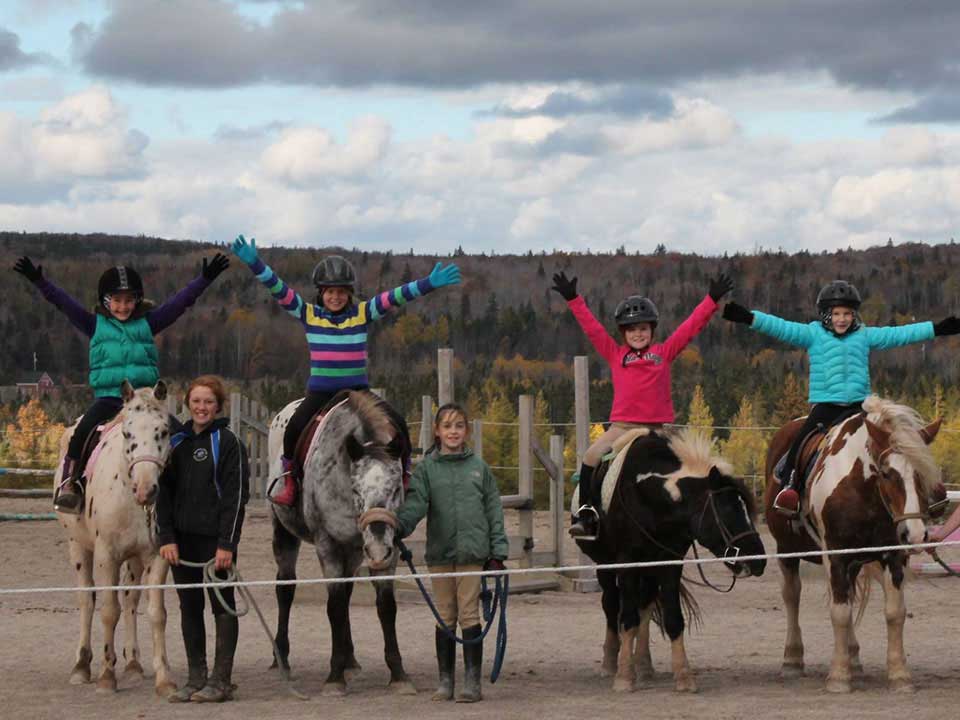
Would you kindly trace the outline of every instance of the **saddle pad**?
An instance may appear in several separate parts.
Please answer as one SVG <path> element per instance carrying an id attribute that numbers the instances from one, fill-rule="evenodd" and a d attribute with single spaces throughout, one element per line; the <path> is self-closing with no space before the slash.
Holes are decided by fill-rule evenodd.
<path id="1" fill-rule="evenodd" d="M 120 423 L 115 423 L 105 426 L 98 426 L 96 430 L 100 433 L 99 440 L 90 454 L 85 466 L 84 475 L 88 480 L 93 476 L 97 461 L 107 440 L 120 431 L 122 427 Z"/>
<path id="2" fill-rule="evenodd" d="M 327 406 L 325 409 L 318 413 L 307 427 L 308 431 L 299 441 L 296 454 L 298 464 L 303 468 L 306 460 L 311 455 L 315 448 L 322 430 L 326 423 L 328 418 L 333 411 L 348 401 L 349 397 L 345 397 L 341 401 L 331 406 Z M 309 441 L 304 442 L 305 439 Z"/>

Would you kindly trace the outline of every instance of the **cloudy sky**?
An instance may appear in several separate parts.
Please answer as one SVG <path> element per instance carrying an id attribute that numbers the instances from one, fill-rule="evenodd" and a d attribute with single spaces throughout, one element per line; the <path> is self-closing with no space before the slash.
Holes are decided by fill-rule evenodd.
<path id="1" fill-rule="evenodd" d="M 652 250 L 656 245 L 708 254 L 769 249 L 862 247 L 894 241 L 944 242 L 956 235 L 960 206 L 960 2 L 915 0 L 702 0 L 318 0 L 314 2 L 194 0 L 5 0 L 0 7 L 0 230 L 118 232 L 225 242 L 241 231 L 264 245 L 332 245 L 429 253 L 546 250 Z"/>

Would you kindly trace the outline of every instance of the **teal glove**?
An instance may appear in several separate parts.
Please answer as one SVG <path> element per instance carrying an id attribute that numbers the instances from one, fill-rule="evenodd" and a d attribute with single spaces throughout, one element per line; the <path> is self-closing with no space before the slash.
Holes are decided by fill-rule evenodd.
<path id="1" fill-rule="evenodd" d="M 234 241 L 231 247 L 233 253 L 242 261 L 248 265 L 254 264 L 258 256 L 254 238 L 247 242 L 243 235 L 239 235 Z"/>
<path id="2" fill-rule="evenodd" d="M 455 284 L 461 283 L 461 276 L 459 268 L 454 263 L 442 268 L 442 263 L 438 262 L 429 275 L 428 280 L 434 288 L 439 288 Z"/>

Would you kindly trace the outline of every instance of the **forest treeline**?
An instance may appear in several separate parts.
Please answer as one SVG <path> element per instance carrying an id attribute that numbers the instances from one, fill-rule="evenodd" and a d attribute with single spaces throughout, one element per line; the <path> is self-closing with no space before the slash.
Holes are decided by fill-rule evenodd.
<path id="1" fill-rule="evenodd" d="M 352 260 L 358 274 L 361 298 L 428 274 L 436 261 L 456 262 L 463 272 L 464 284 L 434 292 L 370 327 L 370 382 L 387 390 L 392 403 L 414 420 L 419 419 L 420 395 L 436 393 L 436 348 L 454 347 L 456 395 L 482 416 L 492 417 L 494 403 L 501 401 L 514 412 L 518 393 L 536 393 L 544 422 L 563 424 L 573 420 L 573 355 L 590 355 L 592 419 L 606 419 L 612 394 L 607 367 L 591 348 L 559 296 L 550 291 L 551 276 L 557 269 L 579 278 L 579 289 L 596 315 L 613 331 L 612 312 L 620 298 L 635 292 L 649 296 L 661 310 L 660 339 L 673 330 L 705 295 L 710 277 L 723 270 L 736 281 L 733 300 L 798 322 L 814 319 L 816 291 L 828 280 L 842 277 L 856 284 L 864 298 L 862 314 L 869 324 L 900 324 L 960 313 L 960 246 L 952 242 L 935 245 L 885 243 L 869 249 L 816 253 L 764 252 L 717 257 L 675 253 L 660 245 L 653 254 L 635 254 L 622 247 L 617 253 L 466 254 L 459 248 L 446 257 L 337 248 L 262 248 L 261 255 L 287 283 L 312 299 L 311 270 L 323 255 L 336 252 Z M 28 253 L 49 278 L 92 308 L 98 276 L 110 264 L 127 263 L 141 271 L 149 298 L 162 302 L 199 273 L 202 258 L 227 249 L 210 244 L 136 236 L 0 233 L 3 303 L 0 307 L 0 384 L 11 385 L 37 367 L 60 381 L 85 382 L 87 341 L 11 267 L 17 257 Z M 275 409 L 302 393 L 309 369 L 304 334 L 296 321 L 283 313 L 252 274 L 234 258 L 231 266 L 184 317 L 158 337 L 162 375 L 177 382 L 207 371 L 223 375 L 237 388 Z M 747 415 L 756 426 L 768 425 L 803 408 L 807 367 L 804 353 L 716 317 L 675 363 L 673 377 L 678 422 L 687 422 L 702 402 L 715 425 L 735 425 Z M 928 416 L 936 410 L 953 422 L 960 414 L 956 356 L 960 339 L 950 338 L 873 355 L 872 373 L 875 392 L 913 404 Z M 89 398 L 76 390 L 46 410 L 55 421 L 68 420 Z"/>

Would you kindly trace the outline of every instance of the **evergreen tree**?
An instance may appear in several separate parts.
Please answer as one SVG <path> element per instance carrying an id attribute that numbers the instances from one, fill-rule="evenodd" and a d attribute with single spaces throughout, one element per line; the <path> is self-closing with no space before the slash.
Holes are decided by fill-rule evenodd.
<path id="1" fill-rule="evenodd" d="M 709 436 L 713 438 L 713 432 L 714 418 L 709 406 L 706 401 L 701 384 L 696 384 L 688 411 L 687 424 L 692 427 L 700 429 Z"/>

